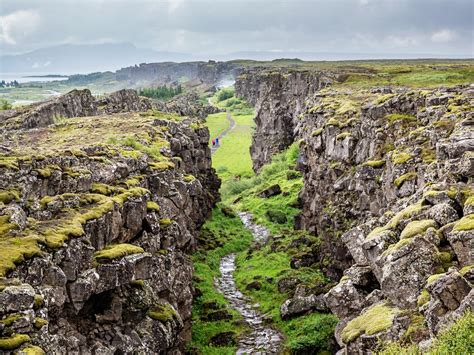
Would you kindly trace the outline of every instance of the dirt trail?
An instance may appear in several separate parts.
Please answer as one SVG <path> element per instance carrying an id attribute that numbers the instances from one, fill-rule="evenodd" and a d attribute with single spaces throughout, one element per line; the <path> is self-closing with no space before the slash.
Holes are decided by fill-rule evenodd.
<path id="1" fill-rule="evenodd" d="M 237 354 L 276 354 L 280 352 L 281 345 L 283 337 L 278 331 L 265 324 L 264 317 L 256 308 L 252 303 L 250 299 L 241 293 L 236 286 L 233 274 L 235 270 L 235 254 L 232 253 L 222 258 L 220 264 L 221 277 L 216 282 L 216 286 L 233 308 L 237 310 L 243 317 L 245 322 L 249 325 L 251 332 L 243 337 L 239 340 Z M 253 223 L 252 216 L 248 213 L 240 213 L 239 216 L 244 224 L 253 234 L 254 240 L 262 244 L 266 242 L 270 234 L 266 228 Z"/>

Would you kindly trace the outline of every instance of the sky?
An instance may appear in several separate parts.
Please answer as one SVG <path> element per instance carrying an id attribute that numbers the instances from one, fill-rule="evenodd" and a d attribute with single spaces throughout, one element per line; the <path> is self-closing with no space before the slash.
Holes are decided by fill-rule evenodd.
<path id="1" fill-rule="evenodd" d="M 463 56 L 474 57 L 474 1 L 470 0 L 0 0 L 0 54 L 14 54 L 62 44 L 132 43 L 138 47 L 165 51 L 189 53 L 210 58 L 228 53 L 241 52 L 266 51 L 278 53 L 319 52 L 354 53 L 398 55 Z"/>

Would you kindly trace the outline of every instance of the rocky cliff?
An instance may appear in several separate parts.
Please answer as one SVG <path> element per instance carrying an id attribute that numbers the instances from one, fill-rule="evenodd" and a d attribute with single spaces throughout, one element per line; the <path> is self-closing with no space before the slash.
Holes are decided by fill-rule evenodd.
<path id="1" fill-rule="evenodd" d="M 251 150 L 256 171 L 276 153 L 295 141 L 300 143 L 299 169 L 303 172 L 304 184 L 300 197 L 302 213 L 295 222 L 297 226 L 320 236 L 323 242 L 321 254 L 311 256 L 337 284 L 325 295 L 326 305 L 341 319 L 335 333 L 338 344 L 349 353 L 360 353 L 376 349 L 382 341 L 414 341 L 426 348 L 434 336 L 466 311 L 473 308 L 472 273 L 474 246 L 474 201 L 474 87 L 468 86 L 424 90 L 418 89 L 377 87 L 366 89 L 355 89 L 339 85 L 330 85 L 341 78 L 331 73 L 279 72 L 260 70 L 249 76 L 245 73 L 237 78 L 236 93 L 253 103 L 257 110 L 257 128 Z"/>
<path id="2" fill-rule="evenodd" d="M 126 353 L 176 353 L 183 349 L 185 340 L 189 340 L 192 294 L 192 266 L 188 254 L 193 250 L 198 231 L 218 197 L 219 182 L 211 166 L 208 131 L 202 125 L 200 120 L 156 111 L 137 112 L 151 108 L 148 101 L 137 97 L 133 91 L 123 91 L 101 100 L 94 100 L 87 90 L 73 92 L 52 101 L 3 114 L 0 151 L 0 350 L 6 352 L 21 351 L 25 353 L 86 353 L 103 354 Z"/>

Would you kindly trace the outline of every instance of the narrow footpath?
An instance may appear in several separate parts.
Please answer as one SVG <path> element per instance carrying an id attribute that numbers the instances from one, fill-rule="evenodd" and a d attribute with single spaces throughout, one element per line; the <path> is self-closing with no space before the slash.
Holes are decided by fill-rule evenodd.
<path id="1" fill-rule="evenodd" d="M 236 123 L 234 119 L 232 117 L 230 113 L 230 112 L 227 111 L 227 113 L 226 117 L 229 123 L 229 127 L 227 128 L 217 137 L 219 141 L 219 144 L 217 144 L 211 147 L 211 154 L 214 154 L 220 146 L 220 143 L 224 137 L 226 135 L 235 127 Z M 215 139 L 215 137 L 210 137 L 213 139 Z"/>
<path id="2" fill-rule="evenodd" d="M 239 312 L 243 317 L 245 322 L 249 325 L 251 332 L 247 334 L 239 340 L 238 347 L 236 354 L 277 354 L 279 352 L 283 338 L 280 333 L 265 323 L 263 315 L 257 310 L 258 306 L 251 303 L 251 300 L 240 292 L 236 286 L 233 274 L 235 270 L 235 254 L 232 253 L 222 258 L 220 264 L 221 277 L 216 280 L 216 287 L 224 296 L 231 306 Z M 243 223 L 252 233 L 255 241 L 262 244 L 266 243 L 270 234 L 266 228 L 253 223 L 252 216 L 248 213 L 240 213 L 239 215 Z"/>

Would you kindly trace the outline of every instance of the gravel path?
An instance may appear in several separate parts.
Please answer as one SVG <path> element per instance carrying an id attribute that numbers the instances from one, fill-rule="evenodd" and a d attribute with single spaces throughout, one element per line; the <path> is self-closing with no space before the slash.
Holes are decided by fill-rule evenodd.
<path id="1" fill-rule="evenodd" d="M 216 286 L 233 308 L 237 310 L 243 317 L 245 322 L 249 325 L 251 332 L 243 337 L 239 340 L 237 354 L 278 354 L 280 349 L 283 337 L 280 333 L 266 324 L 263 316 L 252 303 L 250 299 L 241 293 L 236 286 L 233 274 L 235 270 L 235 254 L 232 253 L 222 258 L 220 264 L 221 277 L 216 280 Z M 253 223 L 252 216 L 248 213 L 240 213 L 239 215 L 243 223 L 253 234 L 255 241 L 263 244 L 267 241 L 270 234 L 266 228 Z"/>
<path id="2" fill-rule="evenodd" d="M 220 144 L 222 140 L 223 137 L 227 134 L 235 127 L 236 123 L 229 112 L 227 112 L 227 116 L 226 117 L 229 122 L 229 127 L 224 130 L 218 137 L 219 141 L 219 144 L 214 146 L 211 146 L 211 154 L 214 154 L 220 146 Z M 215 139 L 215 137 L 211 137 L 211 139 Z"/>

